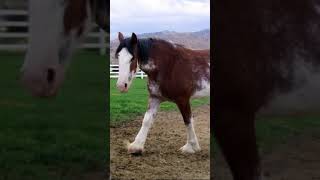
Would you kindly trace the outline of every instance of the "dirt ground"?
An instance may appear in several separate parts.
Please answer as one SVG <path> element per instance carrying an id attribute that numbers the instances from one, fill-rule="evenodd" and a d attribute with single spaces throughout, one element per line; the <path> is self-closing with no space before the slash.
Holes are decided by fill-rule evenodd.
<path id="1" fill-rule="evenodd" d="M 293 137 L 286 143 L 273 148 L 271 152 L 266 153 L 262 155 L 262 166 L 264 174 L 264 180 L 320 180 L 320 132 L 310 132 L 310 133 L 297 137 Z M 214 180 L 232 180 L 229 170 L 221 155 L 220 151 L 216 156 L 214 164 L 213 171 Z"/>
<path id="2" fill-rule="evenodd" d="M 113 179 L 134 179 L 138 180 L 147 179 L 181 179 L 185 180 L 192 179 L 210 179 L 210 151 L 209 147 L 210 143 L 210 127 L 209 123 L 210 111 L 210 106 L 203 106 L 198 108 L 194 108 L 193 112 L 195 124 L 195 130 L 198 137 L 200 146 L 202 150 L 194 154 L 183 155 L 179 150 L 186 142 L 186 130 L 180 113 L 176 111 L 168 112 L 160 112 L 157 114 L 155 122 L 149 133 L 145 146 L 145 151 L 142 156 L 133 156 L 127 153 L 126 145 L 126 141 L 133 141 L 141 126 L 142 118 L 144 117 L 139 117 L 135 120 L 121 125 L 115 128 L 111 128 L 110 135 L 111 175 Z"/>

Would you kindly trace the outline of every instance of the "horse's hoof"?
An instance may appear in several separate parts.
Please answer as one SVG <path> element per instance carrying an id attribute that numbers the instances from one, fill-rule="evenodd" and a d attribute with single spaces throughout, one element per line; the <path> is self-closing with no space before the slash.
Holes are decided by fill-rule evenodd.
<path id="1" fill-rule="evenodd" d="M 181 152 L 184 153 L 192 154 L 197 152 L 201 150 L 199 146 L 199 145 L 192 146 L 192 145 L 188 143 L 186 144 L 182 147 L 180 149 Z"/>
<path id="2" fill-rule="evenodd" d="M 131 143 L 128 147 L 128 153 L 134 155 L 141 155 L 142 154 L 144 149 L 142 148 L 144 147 L 140 147 L 136 145 L 132 144 Z"/>

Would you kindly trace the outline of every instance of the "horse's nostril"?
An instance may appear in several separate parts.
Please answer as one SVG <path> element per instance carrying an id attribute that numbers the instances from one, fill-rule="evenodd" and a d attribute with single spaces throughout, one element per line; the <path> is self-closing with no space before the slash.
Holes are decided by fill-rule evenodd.
<path id="1" fill-rule="evenodd" d="M 127 88 L 127 83 L 125 83 L 125 88 Z"/>
<path id="2" fill-rule="evenodd" d="M 55 76 L 56 74 L 54 69 L 50 68 L 47 70 L 47 80 L 49 84 L 53 82 L 55 80 Z"/>

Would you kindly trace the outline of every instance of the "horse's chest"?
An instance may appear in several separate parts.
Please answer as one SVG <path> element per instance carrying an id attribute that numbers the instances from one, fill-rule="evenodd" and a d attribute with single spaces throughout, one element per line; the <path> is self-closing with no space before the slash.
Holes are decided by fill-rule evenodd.
<path id="1" fill-rule="evenodd" d="M 192 71 L 196 77 L 194 91 L 192 94 L 192 98 L 205 97 L 210 96 L 210 66 L 208 63 L 208 66 L 202 66 L 198 67 L 194 66 L 192 70 Z"/>
<path id="2" fill-rule="evenodd" d="M 197 81 L 197 85 L 193 94 L 192 97 L 193 98 L 205 97 L 210 96 L 210 81 L 207 79 L 201 79 Z"/>
<path id="3" fill-rule="evenodd" d="M 294 81 L 294 87 L 290 92 L 284 93 L 279 93 L 275 92 L 267 105 L 263 107 L 260 111 L 261 114 L 285 114 L 300 113 L 315 112 L 320 110 L 320 70 L 315 71 L 310 65 L 306 64 L 300 64 L 295 68 Z"/>

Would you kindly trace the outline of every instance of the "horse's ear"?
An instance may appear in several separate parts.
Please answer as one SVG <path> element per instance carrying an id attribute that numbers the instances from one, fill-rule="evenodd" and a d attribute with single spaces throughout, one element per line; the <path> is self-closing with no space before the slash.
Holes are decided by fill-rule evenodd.
<path id="1" fill-rule="evenodd" d="M 122 33 L 120 31 L 118 34 L 118 38 L 121 43 L 124 39 L 124 37 Z"/>
<path id="2" fill-rule="evenodd" d="M 136 45 L 138 41 L 138 39 L 135 33 L 132 33 L 131 39 L 131 43 L 132 45 Z"/>

